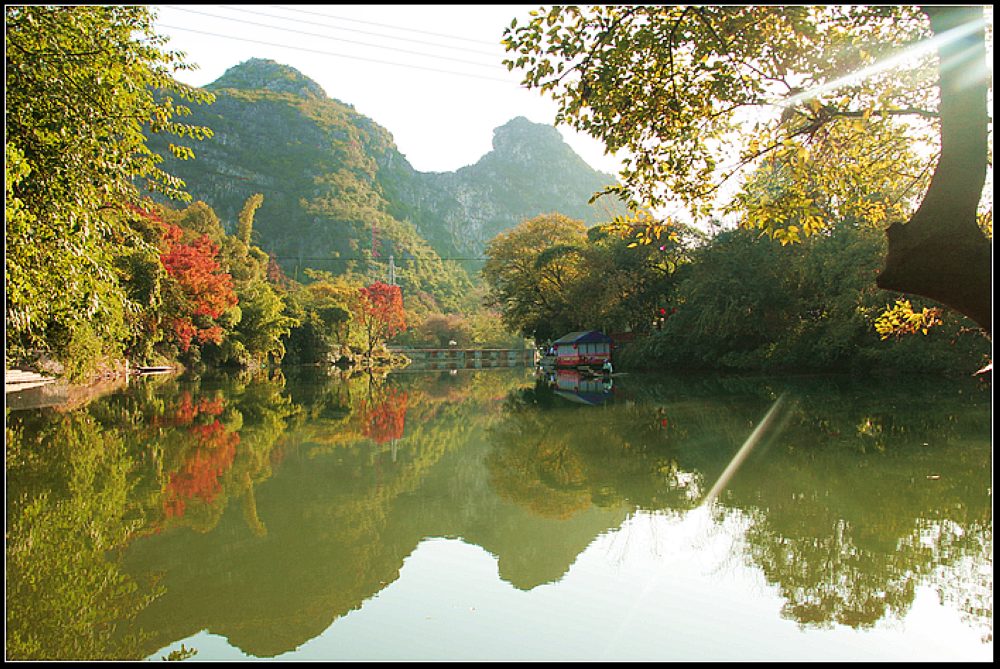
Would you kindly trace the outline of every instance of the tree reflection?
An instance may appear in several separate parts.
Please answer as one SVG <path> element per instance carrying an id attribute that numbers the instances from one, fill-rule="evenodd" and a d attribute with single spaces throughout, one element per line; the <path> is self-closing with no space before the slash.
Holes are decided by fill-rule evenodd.
<path id="1" fill-rule="evenodd" d="M 155 631 L 148 652 L 206 628 L 226 635 L 232 643 L 257 656 L 270 657 L 297 647 L 398 578 L 403 559 L 429 534 L 453 535 L 476 509 L 441 492 L 441 483 L 454 484 L 454 470 L 437 466 L 444 457 L 465 455 L 463 449 L 500 410 L 495 398 L 504 394 L 512 381 L 498 382 L 497 375 L 469 375 L 454 381 L 427 375 L 388 379 L 365 375 L 329 376 L 326 381 L 292 385 L 289 396 L 298 400 L 295 418 L 279 440 L 284 453 L 280 472 L 255 491 L 256 514 L 268 530 L 262 534 L 224 514 L 212 533 L 164 532 L 135 545 L 129 555 L 129 570 L 134 573 L 162 572 L 166 593 L 137 619 L 137 624 Z M 563 572 L 575 555 L 561 556 Z M 592 539 L 594 530 L 589 528 L 580 548 Z M 456 492 L 464 496 L 471 492 L 460 488 Z M 442 479 L 427 485 L 427 478 Z"/>
<path id="2" fill-rule="evenodd" d="M 279 439 L 298 410 L 283 393 L 284 379 L 279 373 L 244 372 L 208 380 L 226 389 L 203 390 L 206 380 L 192 379 L 182 385 L 172 379 L 159 386 L 153 400 L 141 405 L 145 424 L 138 429 L 151 456 L 141 474 L 146 492 L 148 521 L 143 533 L 159 532 L 172 527 L 188 527 L 204 533 L 213 529 L 232 501 L 241 501 L 248 524 L 258 532 L 265 531 L 255 511 L 254 485 L 271 477 L 273 461 L 280 460 Z M 160 513 L 154 512 L 152 504 L 159 505 Z"/>
<path id="3" fill-rule="evenodd" d="M 992 636 L 992 593 L 976 575 L 993 573 L 958 567 L 968 561 L 979 565 L 992 551 L 989 441 L 982 428 L 989 423 L 989 405 L 975 399 L 976 388 L 966 388 L 962 404 L 944 401 L 944 389 L 855 387 L 846 395 L 799 390 L 799 404 L 779 439 L 766 453 L 747 462 L 730 487 L 724 503 L 748 514 L 747 555 L 781 591 L 786 600 L 783 615 L 806 626 L 844 625 L 867 629 L 886 617 L 898 617 L 910 609 L 918 586 L 934 586 L 940 598 L 955 601 L 988 638 Z"/>
<path id="4" fill-rule="evenodd" d="M 740 521 L 742 558 L 775 585 L 785 600 L 783 615 L 804 626 L 868 627 L 909 610 L 920 587 L 932 587 L 992 638 L 992 530 L 988 396 L 940 383 L 934 388 L 735 378 L 615 379 L 614 398 L 599 406 L 573 405 L 514 369 L 460 374 L 321 375 L 290 371 L 290 380 L 278 374 L 145 381 L 74 412 L 8 412 L 8 653 L 14 658 L 136 658 L 207 629 L 251 654 L 271 657 L 298 647 L 397 579 L 405 559 L 426 537 L 459 537 L 495 555 L 502 579 L 524 590 L 559 580 L 593 539 L 640 510 L 679 516 L 697 508 L 779 393 L 791 397 L 782 427 L 758 445 L 711 507 L 719 520 Z"/>
<path id="5" fill-rule="evenodd" d="M 226 430 L 217 418 L 223 409 L 221 398 L 204 398 L 195 405 L 189 392 L 183 392 L 177 407 L 171 412 L 174 426 L 184 427 L 184 440 L 189 444 L 184 450 L 181 464 L 168 475 L 163 498 L 164 515 L 167 519 L 184 516 L 189 503 L 196 500 L 211 508 L 222 487 L 221 477 L 231 469 L 240 439 L 239 432 Z M 200 417 L 205 422 L 195 422 Z"/>
<path id="6" fill-rule="evenodd" d="M 684 475 L 663 441 L 652 438 L 663 428 L 661 417 L 654 421 L 645 420 L 636 415 L 645 412 L 626 402 L 618 406 L 587 406 L 568 403 L 555 396 L 549 384 L 539 380 L 534 387 L 518 389 L 507 396 L 505 418 L 488 433 L 493 449 L 486 461 L 495 493 L 543 516 L 567 518 L 594 505 L 606 508 L 622 505 L 632 511 L 642 508 L 682 510 L 694 506 L 700 477 Z"/>
<path id="7" fill-rule="evenodd" d="M 138 381 L 126 390 L 71 410 L 7 412 L 7 652 L 11 659 L 138 659 L 145 656 L 148 633 L 130 623 L 164 591 L 154 573 L 131 575 L 121 568 L 124 551 L 139 537 L 181 524 L 206 532 L 217 524 L 229 498 L 243 495 L 253 507 L 252 484 L 270 476 L 268 455 L 293 408 L 280 398 L 281 378 L 245 379 L 243 388 L 253 388 L 241 395 L 239 383 L 229 383 L 229 394 L 201 392 L 197 384 L 168 380 Z M 248 523 L 259 533 L 262 528 L 252 509 L 247 510 Z M 244 414 L 255 419 L 245 424 Z"/>
<path id="8" fill-rule="evenodd" d="M 572 448 L 573 435 L 559 428 L 546 415 L 528 409 L 539 403 L 548 406 L 552 404 L 552 391 L 540 381 L 533 390 L 521 389 L 511 394 L 505 403 L 510 417 L 491 432 L 492 441 L 503 446 L 493 449 L 487 460 L 491 483 L 496 493 L 503 498 L 520 504 L 543 517 L 566 519 L 591 506 L 591 495 L 585 485 L 586 481 L 582 462 Z"/>
<path id="9" fill-rule="evenodd" d="M 380 391 L 367 398 L 361 400 L 358 408 L 359 420 L 362 424 L 362 434 L 380 444 L 400 439 L 403 435 L 407 408 L 407 394 L 396 389 L 380 387 Z"/>
<path id="10" fill-rule="evenodd" d="M 128 577 L 120 568 L 121 551 L 137 527 L 129 505 L 132 488 L 128 473 L 135 467 L 119 430 L 105 428 L 91 416 L 81 412 L 16 415 L 7 412 L 6 643 L 8 660 L 87 660 L 139 658 L 142 633 L 122 631 L 123 624 L 145 607 L 160 592 L 153 584 Z"/>
<path id="11" fill-rule="evenodd" d="M 487 461 L 496 493 L 540 515 L 566 517 L 595 505 L 623 502 L 631 509 L 682 513 L 698 505 L 780 393 L 794 398 L 778 429 L 770 432 L 728 484 L 715 507 L 716 517 L 742 516 L 746 559 L 779 587 L 786 601 L 782 615 L 805 626 L 844 625 L 861 629 L 910 611 L 918 585 L 935 587 L 941 599 L 953 602 L 992 639 L 992 564 L 982 562 L 992 551 L 988 393 L 979 385 L 936 381 L 933 386 L 863 382 L 691 377 L 650 382 L 629 378 L 615 384 L 616 402 L 602 407 L 569 407 L 552 400 L 543 384 L 519 389 L 508 396 L 506 417 L 489 433 L 494 449 Z"/>

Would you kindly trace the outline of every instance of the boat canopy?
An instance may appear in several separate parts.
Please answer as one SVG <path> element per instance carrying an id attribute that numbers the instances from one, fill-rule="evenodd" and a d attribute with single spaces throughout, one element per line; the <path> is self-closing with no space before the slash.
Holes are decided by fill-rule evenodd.
<path id="1" fill-rule="evenodd" d="M 572 332 L 565 335 L 559 339 L 553 342 L 553 345 L 593 343 L 611 343 L 612 339 L 603 333 L 597 330 Z"/>

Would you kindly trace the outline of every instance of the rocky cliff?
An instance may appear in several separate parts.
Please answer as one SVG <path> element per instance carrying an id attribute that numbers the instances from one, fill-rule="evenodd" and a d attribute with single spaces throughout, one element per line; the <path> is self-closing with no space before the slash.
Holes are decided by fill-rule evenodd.
<path id="1" fill-rule="evenodd" d="M 615 182 L 615 176 L 595 171 L 567 145 L 554 127 L 531 122 L 522 116 L 494 130 L 493 149 L 476 163 L 453 172 L 420 173 L 413 171 L 403 157 L 389 153 L 376 157 L 385 194 L 395 215 L 411 219 L 425 238 L 441 252 L 465 258 L 479 258 L 488 241 L 497 234 L 539 214 L 556 211 L 592 224 L 622 212 L 620 207 L 608 209 L 608 198 L 590 206 L 587 201 L 597 191 Z"/>

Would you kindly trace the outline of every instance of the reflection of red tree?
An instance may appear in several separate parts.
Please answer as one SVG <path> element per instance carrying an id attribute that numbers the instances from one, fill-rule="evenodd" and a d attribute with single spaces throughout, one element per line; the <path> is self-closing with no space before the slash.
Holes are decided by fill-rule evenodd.
<path id="1" fill-rule="evenodd" d="M 168 415 L 160 416 L 153 416 L 152 423 L 157 426 L 187 426 L 192 424 L 199 416 L 204 415 L 211 417 L 219 416 L 225 410 L 223 397 L 209 398 L 205 397 L 195 401 L 189 391 L 182 391 L 177 402 Z"/>
<path id="2" fill-rule="evenodd" d="M 197 497 L 209 505 L 221 489 L 220 478 L 232 465 L 240 438 L 239 433 L 226 432 L 220 422 L 216 421 L 212 425 L 192 427 L 192 431 L 208 442 L 215 442 L 207 449 L 201 444 L 192 450 L 180 470 L 171 474 L 167 486 L 164 502 L 164 512 L 167 517 L 183 517 L 187 502 Z"/>
<path id="3" fill-rule="evenodd" d="M 194 444 L 187 452 L 185 461 L 178 470 L 170 474 L 166 487 L 163 505 L 165 516 L 169 518 L 183 516 L 188 502 L 196 497 L 209 504 L 213 501 L 221 489 L 221 476 L 232 467 L 240 437 L 238 432 L 228 432 L 217 417 L 225 410 L 223 398 L 202 398 L 195 402 L 189 392 L 183 392 L 175 408 L 164 422 L 177 427 L 187 427 L 187 433 Z M 211 422 L 196 422 L 199 417 L 212 418 Z"/>
<path id="4" fill-rule="evenodd" d="M 376 403 L 370 404 L 366 401 L 362 401 L 359 411 L 362 424 L 362 433 L 380 443 L 401 438 L 404 432 L 405 418 L 408 397 L 405 392 L 398 393 L 395 389 L 390 389 L 382 400 Z"/>
<path id="5" fill-rule="evenodd" d="M 271 450 L 269 454 L 269 461 L 272 467 L 273 468 L 282 463 L 288 454 L 290 442 L 284 435 L 278 439 L 275 445 Z"/>

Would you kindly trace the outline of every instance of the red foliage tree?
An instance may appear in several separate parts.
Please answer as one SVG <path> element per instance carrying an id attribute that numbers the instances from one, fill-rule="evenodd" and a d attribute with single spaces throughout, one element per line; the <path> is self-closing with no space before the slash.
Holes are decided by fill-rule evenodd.
<path id="1" fill-rule="evenodd" d="M 233 278 L 222 270 L 218 261 L 219 247 L 205 234 L 189 243 L 183 242 L 183 229 L 167 222 L 164 227 L 160 260 L 177 290 L 172 291 L 173 299 L 168 301 L 165 321 L 170 332 L 182 351 L 188 351 L 192 341 L 221 343 L 223 328 L 212 321 L 238 302 L 233 286 Z"/>
<path id="2" fill-rule="evenodd" d="M 401 290 L 398 286 L 376 282 L 369 286 L 359 289 L 356 307 L 356 314 L 366 334 L 368 345 L 368 354 L 370 355 L 377 343 L 386 341 L 394 335 L 404 330 L 406 326 Z"/>

